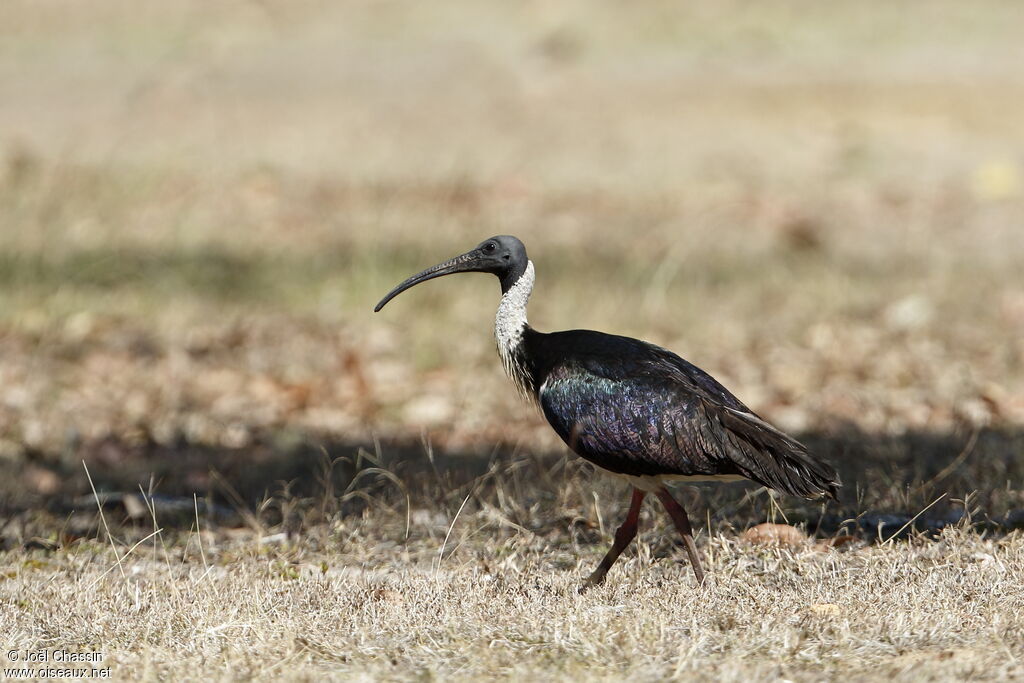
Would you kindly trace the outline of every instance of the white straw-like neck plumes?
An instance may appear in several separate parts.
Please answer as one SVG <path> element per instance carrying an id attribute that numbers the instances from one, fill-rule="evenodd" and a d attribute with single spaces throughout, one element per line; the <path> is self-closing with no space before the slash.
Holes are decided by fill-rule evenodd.
<path id="1" fill-rule="evenodd" d="M 508 291 L 503 294 L 495 319 L 495 336 L 499 354 L 507 372 L 521 390 L 527 391 L 523 378 L 523 369 L 518 366 L 516 350 L 522 340 L 523 333 L 527 325 L 526 307 L 534 285 L 535 273 L 532 261 L 528 261 L 526 268 L 523 274 Z"/>

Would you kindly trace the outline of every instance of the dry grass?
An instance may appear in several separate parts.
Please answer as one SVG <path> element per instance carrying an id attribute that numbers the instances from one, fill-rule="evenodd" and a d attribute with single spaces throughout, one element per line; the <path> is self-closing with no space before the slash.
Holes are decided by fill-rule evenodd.
<path id="1" fill-rule="evenodd" d="M 446 3 L 89 3 L 0 3 L 0 609 L 0 646 L 102 650 L 118 677 L 467 678 L 949 679 L 1022 677 L 1020 509 L 1024 508 L 1024 242 L 1019 235 L 1024 206 L 1024 22 L 1014 2 L 821 5 L 800 0 L 706 6 Z M 840 503 L 825 510 L 744 487 L 681 488 L 713 578 L 697 590 L 661 516 L 645 513 L 645 532 L 602 589 L 580 596 L 572 589 L 605 550 L 626 494 L 570 459 L 537 412 L 523 406 L 502 375 L 488 334 L 497 288 L 481 276 L 430 283 L 373 317 L 372 304 L 403 276 L 502 231 L 523 237 L 539 270 L 530 320 L 542 330 L 581 326 L 643 337 L 677 350 L 838 466 L 846 483 Z M 858 541 L 837 550 L 751 548 L 736 539 L 747 525 L 783 516 L 823 538 L 852 531 Z M 99 518 L 81 462 L 87 462 L 103 503 L 106 526 Z M 883 541 L 936 500 L 900 541 Z M 111 541 L 120 555 L 158 529 L 117 567 Z"/>
<path id="2" fill-rule="evenodd" d="M 100 542 L 84 542 L 57 554 L 9 554 L 0 593 L 8 616 L 0 632 L 6 647 L 28 649 L 69 646 L 102 653 L 117 677 L 127 679 L 283 677 L 298 680 L 378 678 L 652 679 L 679 677 L 718 680 L 879 680 L 1007 679 L 1022 676 L 1024 599 L 1017 578 L 1024 569 L 1024 550 L 1019 533 L 999 540 L 952 527 L 936 538 L 839 550 L 756 547 L 719 533 L 701 543 L 711 579 L 698 589 L 688 566 L 671 561 L 684 556 L 652 533 L 643 533 L 637 554 L 624 557 L 605 586 L 579 595 L 575 589 L 600 554 L 600 545 L 569 542 L 563 531 L 541 534 L 511 530 L 485 511 L 460 515 L 441 562 L 437 552 L 450 521 L 444 512 L 420 509 L 405 537 L 403 515 L 374 514 L 346 519 L 294 542 L 263 543 L 246 534 L 182 536 L 180 542 L 143 544 L 117 569 L 110 549 Z"/>

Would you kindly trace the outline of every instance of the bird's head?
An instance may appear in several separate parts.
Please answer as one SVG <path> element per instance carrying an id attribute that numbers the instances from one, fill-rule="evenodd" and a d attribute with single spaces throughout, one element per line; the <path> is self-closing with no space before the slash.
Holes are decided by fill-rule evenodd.
<path id="1" fill-rule="evenodd" d="M 389 292 L 377 305 L 373 311 L 378 312 L 392 299 L 402 292 L 422 282 L 446 275 L 463 272 L 481 272 L 490 273 L 498 277 L 501 283 L 503 293 L 508 291 L 523 274 L 526 270 L 528 262 L 525 246 L 518 238 L 508 235 L 500 235 L 485 240 L 468 252 L 431 267 L 405 280 Z"/>

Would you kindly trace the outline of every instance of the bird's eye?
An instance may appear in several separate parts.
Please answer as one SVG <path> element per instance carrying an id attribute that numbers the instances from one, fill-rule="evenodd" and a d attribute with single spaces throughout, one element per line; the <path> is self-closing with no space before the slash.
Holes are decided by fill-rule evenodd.
<path id="1" fill-rule="evenodd" d="M 493 243 L 489 242 L 490 243 L 485 244 L 483 248 L 483 250 L 487 253 L 491 253 L 495 251 L 496 247 L 497 246 Z"/>

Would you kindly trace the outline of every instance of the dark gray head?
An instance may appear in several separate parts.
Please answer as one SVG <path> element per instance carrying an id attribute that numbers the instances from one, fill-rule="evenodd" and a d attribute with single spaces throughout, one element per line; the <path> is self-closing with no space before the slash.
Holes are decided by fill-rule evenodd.
<path id="1" fill-rule="evenodd" d="M 392 299 L 402 292 L 422 282 L 441 276 L 462 272 L 483 272 L 493 274 L 499 278 L 503 293 L 507 292 L 524 273 L 528 263 L 525 247 L 519 239 L 510 235 L 500 235 L 485 240 L 471 251 L 429 268 L 409 278 L 390 291 L 377 305 L 374 310 L 378 312 Z"/>

